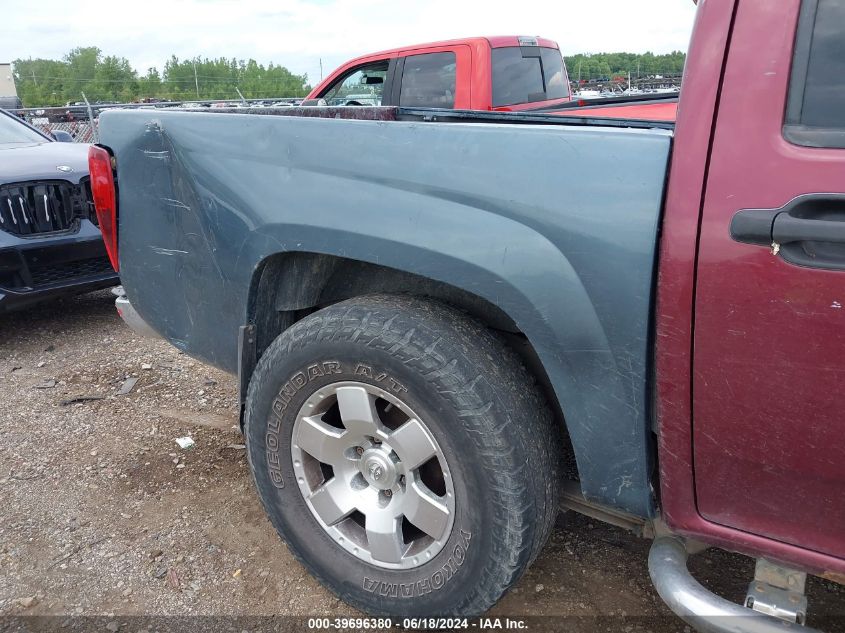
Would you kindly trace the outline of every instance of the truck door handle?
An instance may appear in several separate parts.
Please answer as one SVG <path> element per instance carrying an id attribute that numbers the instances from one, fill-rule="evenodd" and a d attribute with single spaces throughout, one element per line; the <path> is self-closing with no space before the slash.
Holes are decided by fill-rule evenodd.
<path id="1" fill-rule="evenodd" d="M 794 242 L 812 241 L 819 242 L 845 243 L 845 207 L 842 211 L 843 220 L 830 220 L 799 218 L 785 213 L 778 214 L 774 221 L 772 232 L 773 242 L 778 243 L 781 247 Z"/>
<path id="2" fill-rule="evenodd" d="M 845 270 L 845 194 L 807 194 L 795 198 L 781 208 L 775 209 L 742 209 L 733 216 L 730 227 L 730 233 L 733 241 L 771 247 L 773 254 L 778 255 L 787 262 L 800 266 L 836 270 Z"/>

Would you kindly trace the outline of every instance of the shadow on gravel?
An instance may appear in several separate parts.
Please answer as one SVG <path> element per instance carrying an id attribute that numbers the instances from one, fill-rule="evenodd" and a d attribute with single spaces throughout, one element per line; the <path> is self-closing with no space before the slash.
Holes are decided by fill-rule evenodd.
<path id="1" fill-rule="evenodd" d="M 44 328 L 65 333 L 76 333 L 89 328 L 92 322 L 101 319 L 110 321 L 119 318 L 114 307 L 114 296 L 109 288 L 82 295 L 37 304 L 21 310 L 7 313 L 0 313 L 0 347 L 8 343 L 12 343 L 21 335 L 29 335 L 36 329 Z"/>

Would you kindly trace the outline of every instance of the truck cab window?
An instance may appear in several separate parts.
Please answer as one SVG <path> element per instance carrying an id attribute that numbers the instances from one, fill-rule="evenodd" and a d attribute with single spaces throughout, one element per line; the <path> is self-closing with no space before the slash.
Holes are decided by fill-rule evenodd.
<path id="1" fill-rule="evenodd" d="M 842 36 L 842 26 L 845 22 L 845 0 L 805 0 L 802 5 L 798 26 L 784 133 L 788 140 L 801 145 L 845 148 L 845 40 Z"/>
<path id="2" fill-rule="evenodd" d="M 492 105 L 496 107 L 567 98 L 569 93 L 562 57 L 558 49 L 543 47 L 504 47 L 492 49 L 492 78 L 493 86 Z"/>
<path id="3" fill-rule="evenodd" d="M 385 82 L 389 64 L 388 59 L 363 66 L 353 70 L 333 83 L 321 96 L 329 106 L 381 106 L 382 102 Z"/>
<path id="4" fill-rule="evenodd" d="M 405 58 L 401 84 L 400 101 L 400 106 L 421 107 L 453 108 L 455 101 L 456 77 L 456 55 L 451 52 L 441 52 L 409 56 Z"/>

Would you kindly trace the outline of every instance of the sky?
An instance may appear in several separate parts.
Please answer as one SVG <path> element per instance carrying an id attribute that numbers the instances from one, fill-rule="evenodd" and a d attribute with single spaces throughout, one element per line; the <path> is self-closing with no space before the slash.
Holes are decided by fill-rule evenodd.
<path id="1" fill-rule="evenodd" d="M 234 57 L 285 66 L 296 74 L 307 74 L 312 85 L 320 80 L 320 60 L 324 76 L 348 59 L 366 53 L 423 42 L 480 35 L 539 35 L 557 41 L 564 55 L 581 52 L 664 52 L 686 50 L 694 16 L 693 0 L 568 0 L 520 2 L 513 0 L 161 0 L 41 0 L 30 2 L 0 0 L 0 63 L 28 57 L 59 59 L 74 47 L 96 45 L 106 54 L 127 58 L 140 75 L 153 65 L 160 70 L 172 53 L 180 58 L 205 57 Z"/>

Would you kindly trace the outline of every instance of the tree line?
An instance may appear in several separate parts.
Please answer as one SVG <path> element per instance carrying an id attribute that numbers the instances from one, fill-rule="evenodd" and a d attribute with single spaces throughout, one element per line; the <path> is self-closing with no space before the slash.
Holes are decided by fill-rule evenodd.
<path id="1" fill-rule="evenodd" d="M 306 75 L 295 75 L 283 66 L 270 63 L 267 67 L 251 59 L 204 58 L 182 59 L 172 56 L 166 61 L 161 72 L 154 67 L 141 74 L 132 67 L 126 58 L 106 55 L 97 47 L 76 47 L 60 60 L 42 59 L 14 60 L 14 75 L 18 94 L 25 107 L 58 106 L 81 100 L 83 91 L 90 102 L 129 102 L 147 99 L 182 101 L 189 100 L 238 99 L 237 89 L 247 98 L 286 97 L 302 97 L 310 91 Z M 632 75 L 639 76 L 678 74 L 683 70 L 685 55 L 679 51 L 661 55 L 624 53 L 577 54 L 565 57 L 568 73 L 572 81 Z"/>
<path id="2" fill-rule="evenodd" d="M 657 55 L 650 52 L 639 54 L 621 52 L 617 53 L 578 54 L 565 57 L 567 69 L 571 81 L 576 82 L 580 79 L 586 80 L 619 76 L 626 77 L 630 71 L 632 78 L 658 75 L 662 76 L 680 74 L 683 70 L 685 59 L 685 54 L 679 50 L 670 53 Z"/>
<path id="3" fill-rule="evenodd" d="M 247 98 L 280 97 L 302 97 L 310 90 L 306 76 L 293 74 L 286 67 L 270 63 L 267 67 L 252 59 L 244 60 L 222 58 L 210 59 L 206 58 L 180 59 L 171 55 L 160 72 L 155 66 L 141 76 L 125 58 L 106 55 L 97 47 L 79 47 L 72 50 L 60 60 L 40 59 L 18 59 L 13 62 L 14 77 L 18 94 L 24 107 L 55 106 L 81 101 L 83 91 L 89 102 L 129 102 L 147 99 L 182 101 L 189 100 L 238 99 L 237 89 Z"/>

